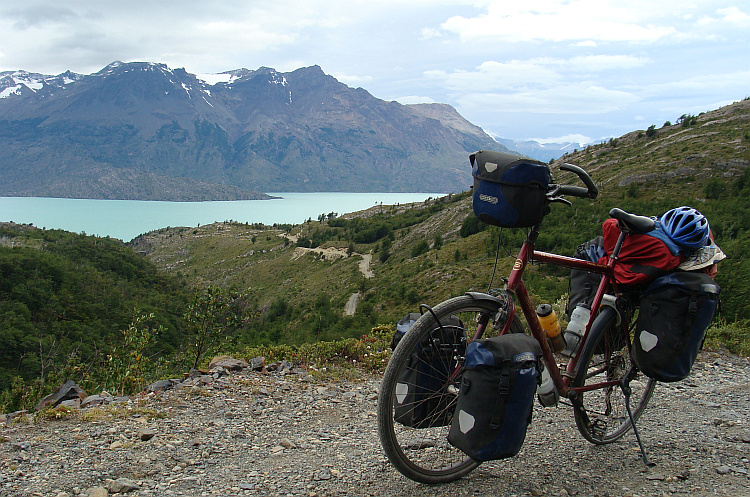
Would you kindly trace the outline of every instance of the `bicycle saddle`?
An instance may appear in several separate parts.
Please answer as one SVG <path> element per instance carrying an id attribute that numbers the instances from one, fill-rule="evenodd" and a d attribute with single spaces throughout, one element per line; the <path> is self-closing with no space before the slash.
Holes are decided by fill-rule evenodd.
<path id="1" fill-rule="evenodd" d="M 621 223 L 625 225 L 630 232 L 639 233 L 646 233 L 655 229 L 655 220 L 649 217 L 632 214 L 624 211 L 618 208 L 612 208 L 609 213 L 609 217 L 616 219 Z"/>

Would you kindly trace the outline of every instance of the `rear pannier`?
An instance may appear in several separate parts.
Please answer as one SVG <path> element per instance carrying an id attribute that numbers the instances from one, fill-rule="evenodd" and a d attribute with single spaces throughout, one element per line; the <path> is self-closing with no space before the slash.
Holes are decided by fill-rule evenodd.
<path id="1" fill-rule="evenodd" d="M 473 211 L 480 221 L 492 225 L 510 228 L 534 226 L 539 223 L 547 212 L 545 197 L 551 178 L 548 164 L 518 155 L 482 150 L 469 156 L 474 179 L 473 194 Z"/>
<path id="2" fill-rule="evenodd" d="M 681 380 L 688 376 L 703 342 L 706 330 L 713 319 L 719 303 L 719 287 L 709 275 L 700 271 L 675 271 L 656 279 L 646 288 L 640 301 L 640 308 L 632 351 L 634 362 L 643 373 L 650 377 L 663 382 L 672 382 Z"/>
<path id="3" fill-rule="evenodd" d="M 541 347 L 533 337 L 519 333 L 472 341 L 466 349 L 465 364 L 460 386 L 457 403 L 448 438 L 449 442 L 479 462 L 516 456 L 524 441 L 527 428 L 531 421 L 534 400 L 539 382 L 541 367 Z"/>
<path id="4" fill-rule="evenodd" d="M 394 400 L 395 407 L 394 420 L 403 425 L 415 428 L 427 428 L 447 425 L 451 423 L 455 405 L 455 397 L 443 393 L 451 386 L 452 377 L 458 373 L 458 358 L 464 355 L 466 348 L 466 337 L 463 323 L 455 316 L 445 317 L 439 325 L 429 314 L 421 318 L 431 320 L 432 329 L 426 337 L 411 350 L 407 364 L 397 382 Z M 420 317 L 418 313 L 410 313 L 399 321 L 392 345 L 394 348 Z"/>

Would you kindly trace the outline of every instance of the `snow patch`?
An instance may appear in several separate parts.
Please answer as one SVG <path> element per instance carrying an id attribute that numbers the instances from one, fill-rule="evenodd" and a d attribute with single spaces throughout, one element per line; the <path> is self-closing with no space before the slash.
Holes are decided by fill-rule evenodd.
<path id="1" fill-rule="evenodd" d="M 217 74 L 195 74 L 196 78 L 202 81 L 211 86 L 220 83 L 230 83 L 236 79 L 235 77 L 228 73 L 221 73 Z"/>
<path id="2" fill-rule="evenodd" d="M 0 92 L 0 98 L 6 98 L 12 95 L 18 94 L 20 91 L 21 87 L 22 86 L 18 85 L 16 86 L 7 88 L 1 91 Z"/>

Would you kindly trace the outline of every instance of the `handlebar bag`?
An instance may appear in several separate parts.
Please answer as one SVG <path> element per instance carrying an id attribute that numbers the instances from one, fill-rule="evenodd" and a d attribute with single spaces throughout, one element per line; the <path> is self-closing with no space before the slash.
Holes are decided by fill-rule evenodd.
<path id="1" fill-rule="evenodd" d="M 484 461 L 514 457 L 522 447 L 527 429 L 531 421 L 535 393 L 540 381 L 541 364 L 540 360 L 542 352 L 538 342 L 531 336 L 523 334 L 508 334 L 497 337 L 472 341 L 467 347 L 465 364 L 460 386 L 457 403 L 448 438 L 449 442 L 475 460 Z"/>
<path id="2" fill-rule="evenodd" d="M 666 382 L 680 381 L 688 376 L 703 342 L 706 330 L 713 319 L 719 303 L 719 294 L 720 288 L 708 274 L 700 271 L 674 271 L 653 281 L 645 290 L 640 301 L 640 308 L 632 350 L 633 359 L 637 367 L 646 375 L 659 381 Z"/>
<path id="3" fill-rule="evenodd" d="M 403 425 L 415 428 L 425 428 L 449 425 L 455 408 L 455 397 L 445 394 L 458 370 L 458 357 L 465 355 L 466 343 L 464 325 L 455 315 L 442 320 L 442 326 L 429 314 L 422 317 L 431 320 L 434 327 L 426 338 L 416 345 L 408 357 L 406 365 L 397 382 L 394 401 L 394 420 Z M 394 348 L 420 317 L 419 313 L 410 313 L 400 320 L 392 344 Z"/>
<path id="4" fill-rule="evenodd" d="M 546 163 L 514 154 L 482 150 L 470 155 L 470 160 L 474 180 L 473 191 L 473 210 L 478 219 L 487 224 L 510 228 L 534 226 L 540 222 L 549 209 L 546 203 L 546 193 L 551 181 L 550 171 Z"/>

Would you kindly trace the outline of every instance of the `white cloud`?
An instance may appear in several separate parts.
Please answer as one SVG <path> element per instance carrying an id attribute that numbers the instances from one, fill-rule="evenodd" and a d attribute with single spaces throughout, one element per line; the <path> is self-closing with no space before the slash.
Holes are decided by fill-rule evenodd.
<path id="1" fill-rule="evenodd" d="M 591 72 L 600 71 L 610 71 L 620 69 L 631 69 L 647 65 L 651 61 L 645 57 L 638 57 L 631 55 L 588 55 L 586 56 L 579 56 L 573 57 L 563 64 L 571 70 Z"/>
<path id="2" fill-rule="evenodd" d="M 422 28 L 420 31 L 420 39 L 425 40 L 442 37 L 443 33 L 439 29 L 433 28 Z"/>
<path id="3" fill-rule="evenodd" d="M 447 89 L 459 91 L 495 91 L 554 85 L 562 80 L 560 75 L 554 70 L 547 67 L 553 59 L 533 59 L 535 60 L 501 62 L 487 61 L 478 66 L 475 71 L 464 71 L 460 70 L 449 73 L 443 70 L 426 71 L 425 76 L 430 79 L 441 81 Z"/>
<path id="4" fill-rule="evenodd" d="M 637 95 L 619 90 L 611 90 L 597 86 L 575 85 L 568 84 L 527 92 L 519 92 L 502 94 L 498 93 L 475 93 L 462 95 L 457 99 L 460 104 L 461 110 L 472 113 L 482 109 L 493 108 L 499 113 L 558 114 L 570 115 L 587 114 L 591 115 L 617 111 L 640 100 Z"/>
<path id="5" fill-rule="evenodd" d="M 726 8 L 718 9 L 717 13 L 721 16 L 724 21 L 743 26 L 747 26 L 750 25 L 750 15 L 742 11 L 736 6 Z"/>
<path id="6" fill-rule="evenodd" d="M 404 105 L 417 104 L 432 103 L 436 103 L 435 100 L 429 97 L 412 95 L 410 96 L 405 96 L 396 98 L 395 100 L 400 103 Z"/>
<path id="7" fill-rule="evenodd" d="M 583 40 L 587 42 L 654 42 L 675 33 L 675 28 L 668 25 L 657 25 L 640 9 L 633 8 L 633 1 L 625 4 L 611 0 L 580 0 L 558 1 L 517 2 L 511 5 L 504 1 L 497 1 L 489 4 L 486 13 L 474 17 L 454 16 L 445 21 L 441 26 L 446 31 L 457 34 L 463 41 L 490 40 L 509 42 L 550 41 L 557 42 Z"/>
<path id="8" fill-rule="evenodd" d="M 537 142 L 541 144 L 553 143 L 558 144 L 570 143 L 582 145 L 588 144 L 593 141 L 590 137 L 579 134 L 569 134 L 562 136 L 557 137 L 539 138 L 533 138 L 529 139 Z"/>
<path id="9" fill-rule="evenodd" d="M 330 74 L 339 81 L 344 83 L 350 86 L 361 86 L 372 81 L 374 79 L 370 76 L 365 76 L 349 75 L 341 73 L 334 73 Z"/>

